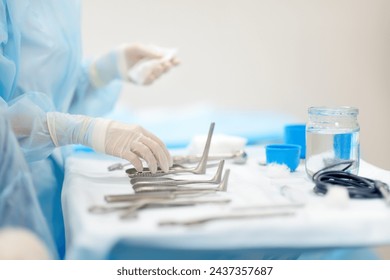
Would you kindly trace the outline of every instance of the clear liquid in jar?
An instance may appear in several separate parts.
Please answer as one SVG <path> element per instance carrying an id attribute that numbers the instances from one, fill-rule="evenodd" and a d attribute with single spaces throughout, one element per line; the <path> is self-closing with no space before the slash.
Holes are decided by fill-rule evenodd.
<path id="1" fill-rule="evenodd" d="M 310 177 L 319 170 L 327 166 L 346 160 L 354 160 L 354 163 L 347 171 L 353 174 L 357 174 L 359 167 L 360 150 L 359 145 L 359 130 L 346 133 L 340 133 L 340 131 L 313 131 L 307 130 L 306 157 L 306 172 Z"/>

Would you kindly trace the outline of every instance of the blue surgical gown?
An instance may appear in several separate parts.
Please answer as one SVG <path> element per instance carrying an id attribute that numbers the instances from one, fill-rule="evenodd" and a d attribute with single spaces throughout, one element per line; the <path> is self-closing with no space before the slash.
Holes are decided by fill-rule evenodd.
<path id="1" fill-rule="evenodd" d="M 58 150 L 53 153 L 54 147 L 47 129 L 46 118 L 46 111 L 57 111 L 97 116 L 108 112 L 112 109 L 120 91 L 120 81 L 114 81 L 104 87 L 97 89 L 91 85 L 88 74 L 90 62 L 82 59 L 81 33 L 80 22 L 80 0 L 0 0 L 0 97 L 8 103 L 7 115 L 12 127 L 31 169 L 34 183 L 42 209 L 58 247 L 61 257 L 64 252 L 64 234 L 61 207 L 61 190 L 63 179 L 63 158 Z"/>
<path id="2" fill-rule="evenodd" d="M 31 231 L 46 244 L 46 246 L 53 258 L 57 258 L 57 255 L 53 240 L 37 199 L 36 191 L 34 187 L 27 163 L 6 117 L 5 110 L 3 102 L 0 97 L 0 153 L 1 157 L 0 166 L 0 176 L 1 180 L 0 187 L 0 228 L 14 227 L 27 229 Z"/>

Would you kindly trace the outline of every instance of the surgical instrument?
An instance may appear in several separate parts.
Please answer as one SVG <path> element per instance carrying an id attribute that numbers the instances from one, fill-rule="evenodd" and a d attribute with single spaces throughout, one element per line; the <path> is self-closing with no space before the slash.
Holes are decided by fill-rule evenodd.
<path id="1" fill-rule="evenodd" d="M 223 168 L 224 164 L 224 160 L 222 160 L 219 164 L 217 170 L 215 174 L 212 179 L 206 180 L 183 180 L 161 177 L 152 177 L 152 181 L 151 178 L 147 177 L 140 177 L 132 178 L 130 181 L 133 186 L 133 189 L 138 188 L 144 186 L 156 185 L 163 186 L 172 186 L 192 184 L 202 184 L 206 183 L 211 184 L 219 184 L 221 181 Z"/>
<path id="2" fill-rule="evenodd" d="M 95 205 L 94 205 L 88 208 L 88 211 L 91 213 L 98 214 L 102 214 L 109 213 L 122 210 L 126 210 L 135 206 L 139 204 L 140 203 L 145 204 L 150 203 L 154 201 L 171 201 L 171 199 L 167 198 L 161 198 L 155 197 L 157 198 L 147 198 L 137 201 L 134 202 L 134 203 L 118 206 Z"/>
<path id="3" fill-rule="evenodd" d="M 208 157 L 208 161 L 233 160 L 232 161 L 233 163 L 238 164 L 245 164 L 247 160 L 248 156 L 246 152 L 241 150 L 242 151 L 237 151 L 230 154 L 210 155 Z M 196 155 L 188 155 L 182 156 L 178 155 L 173 157 L 173 164 L 172 168 L 184 168 L 182 164 L 194 164 L 200 161 L 201 157 Z M 127 163 L 115 163 L 107 167 L 108 171 L 121 170 L 126 167 L 133 164 L 129 162 Z"/>
<path id="4" fill-rule="evenodd" d="M 130 202 L 137 201 L 145 199 L 173 199 L 177 196 L 174 194 L 169 192 L 163 193 L 155 193 L 152 192 L 148 193 L 143 193 L 127 194 L 111 195 L 107 195 L 104 197 L 105 201 L 109 203 L 122 202 Z"/>
<path id="5" fill-rule="evenodd" d="M 159 226 L 173 226 L 177 225 L 188 226 L 192 226 L 202 224 L 210 221 L 217 220 L 240 219 L 256 218 L 281 217 L 291 216 L 295 214 L 295 212 L 291 211 L 279 212 L 281 211 L 275 211 L 273 212 L 264 212 L 242 213 L 234 212 L 230 213 L 217 215 L 200 218 L 191 219 L 182 221 L 178 220 L 167 220 L 159 222 Z"/>
<path id="6" fill-rule="evenodd" d="M 231 170 L 227 169 L 221 182 L 217 187 L 186 187 L 178 185 L 164 186 L 156 184 L 154 185 L 142 186 L 133 188 L 136 193 L 151 192 L 165 192 L 169 191 L 174 192 L 179 192 L 191 190 L 194 191 L 221 191 L 225 192 L 227 191 L 227 187 L 228 179 L 230 171 Z"/>
<path id="7" fill-rule="evenodd" d="M 185 199 L 183 200 L 176 200 L 166 201 L 160 200 L 152 201 L 146 202 L 148 201 L 141 201 L 132 207 L 128 208 L 120 217 L 122 219 L 130 218 L 135 216 L 137 211 L 146 207 L 165 207 L 170 206 L 168 207 L 183 206 L 192 206 L 202 204 L 225 204 L 231 202 L 231 200 L 229 199 L 219 199 L 221 200 L 209 199 L 198 200 L 192 199 Z"/>
<path id="8" fill-rule="evenodd" d="M 178 197 L 193 197 L 217 193 L 214 191 L 207 191 L 199 192 L 191 190 L 187 190 L 189 191 L 175 192 L 154 192 L 138 193 L 126 194 L 110 195 L 106 195 L 105 197 L 105 201 L 109 203 L 139 201 L 139 200 L 151 198 L 174 199 Z"/>
<path id="9" fill-rule="evenodd" d="M 149 199 L 141 200 L 137 202 L 126 205 L 120 206 L 112 206 L 96 205 L 89 208 L 88 211 L 95 214 L 102 214 L 109 213 L 117 211 L 126 210 L 120 217 L 122 219 L 134 217 L 137 211 L 143 208 L 148 207 L 184 206 L 191 206 L 201 204 L 207 204 L 214 203 L 218 204 L 222 203 L 223 204 L 228 203 L 232 200 L 228 199 L 218 199 L 220 200 L 212 199 L 201 199 L 203 200 L 195 199 L 180 199 L 176 200 L 168 199 Z"/>
<path id="10" fill-rule="evenodd" d="M 211 142 L 212 137 L 215 125 L 214 121 L 210 126 L 208 135 L 204 150 L 201 159 L 196 167 L 192 168 L 173 168 L 166 172 L 159 170 L 155 173 L 151 173 L 148 168 L 144 168 L 144 170 L 140 172 L 138 172 L 135 168 L 131 168 L 126 170 L 127 175 L 131 178 L 141 176 L 164 176 L 170 174 L 186 173 L 201 174 L 205 174 L 207 166 L 208 155 L 209 153 Z"/>

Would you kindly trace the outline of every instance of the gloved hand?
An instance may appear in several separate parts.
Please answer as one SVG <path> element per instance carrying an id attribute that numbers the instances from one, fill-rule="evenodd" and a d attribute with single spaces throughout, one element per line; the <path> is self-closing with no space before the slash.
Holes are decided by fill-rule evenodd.
<path id="1" fill-rule="evenodd" d="M 96 151 L 123 158 L 129 161 L 133 164 L 137 171 L 142 171 L 143 167 L 141 159 L 145 160 L 151 172 L 156 173 L 158 165 L 166 173 L 171 165 L 172 166 L 172 159 L 164 143 L 156 136 L 140 126 L 134 125 L 129 125 L 118 122 L 100 118 L 95 118 L 79 115 L 73 115 L 55 112 L 49 112 L 47 115 L 47 122 L 50 135 L 55 145 L 60 146 L 71 144 L 80 144 L 91 147 Z"/>
<path id="2" fill-rule="evenodd" d="M 148 85 L 152 83 L 164 73 L 168 71 L 173 67 L 179 64 L 178 60 L 175 56 L 176 52 L 175 48 L 170 50 L 152 46 L 146 46 L 139 44 L 124 44 L 110 52 L 99 57 L 92 63 L 89 72 L 91 83 L 96 87 L 100 87 L 104 86 L 115 79 L 121 79 L 140 85 Z"/>

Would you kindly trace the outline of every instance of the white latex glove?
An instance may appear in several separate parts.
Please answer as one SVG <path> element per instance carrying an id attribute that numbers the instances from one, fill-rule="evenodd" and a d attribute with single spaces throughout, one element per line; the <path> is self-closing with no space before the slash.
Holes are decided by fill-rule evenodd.
<path id="1" fill-rule="evenodd" d="M 155 174 L 158 166 L 166 173 L 171 165 L 172 167 L 172 159 L 164 143 L 156 136 L 140 126 L 124 124 L 119 122 L 98 118 L 92 118 L 80 115 L 73 115 L 55 112 L 49 112 L 47 115 L 48 128 L 53 142 L 56 146 L 62 146 L 72 144 L 80 144 L 91 147 L 96 151 L 123 158 L 127 160 L 133 164 L 137 171 L 143 171 L 143 165 L 141 159 L 145 160 L 151 172 Z"/>
<path id="2" fill-rule="evenodd" d="M 96 87 L 101 87 L 116 79 L 120 79 L 131 82 L 138 85 L 148 85 L 152 83 L 162 75 L 168 71 L 173 67 L 179 64 L 175 49 L 165 49 L 153 46 L 146 46 L 139 44 L 124 44 L 110 52 L 99 57 L 91 65 L 89 73 L 92 84 Z"/>

